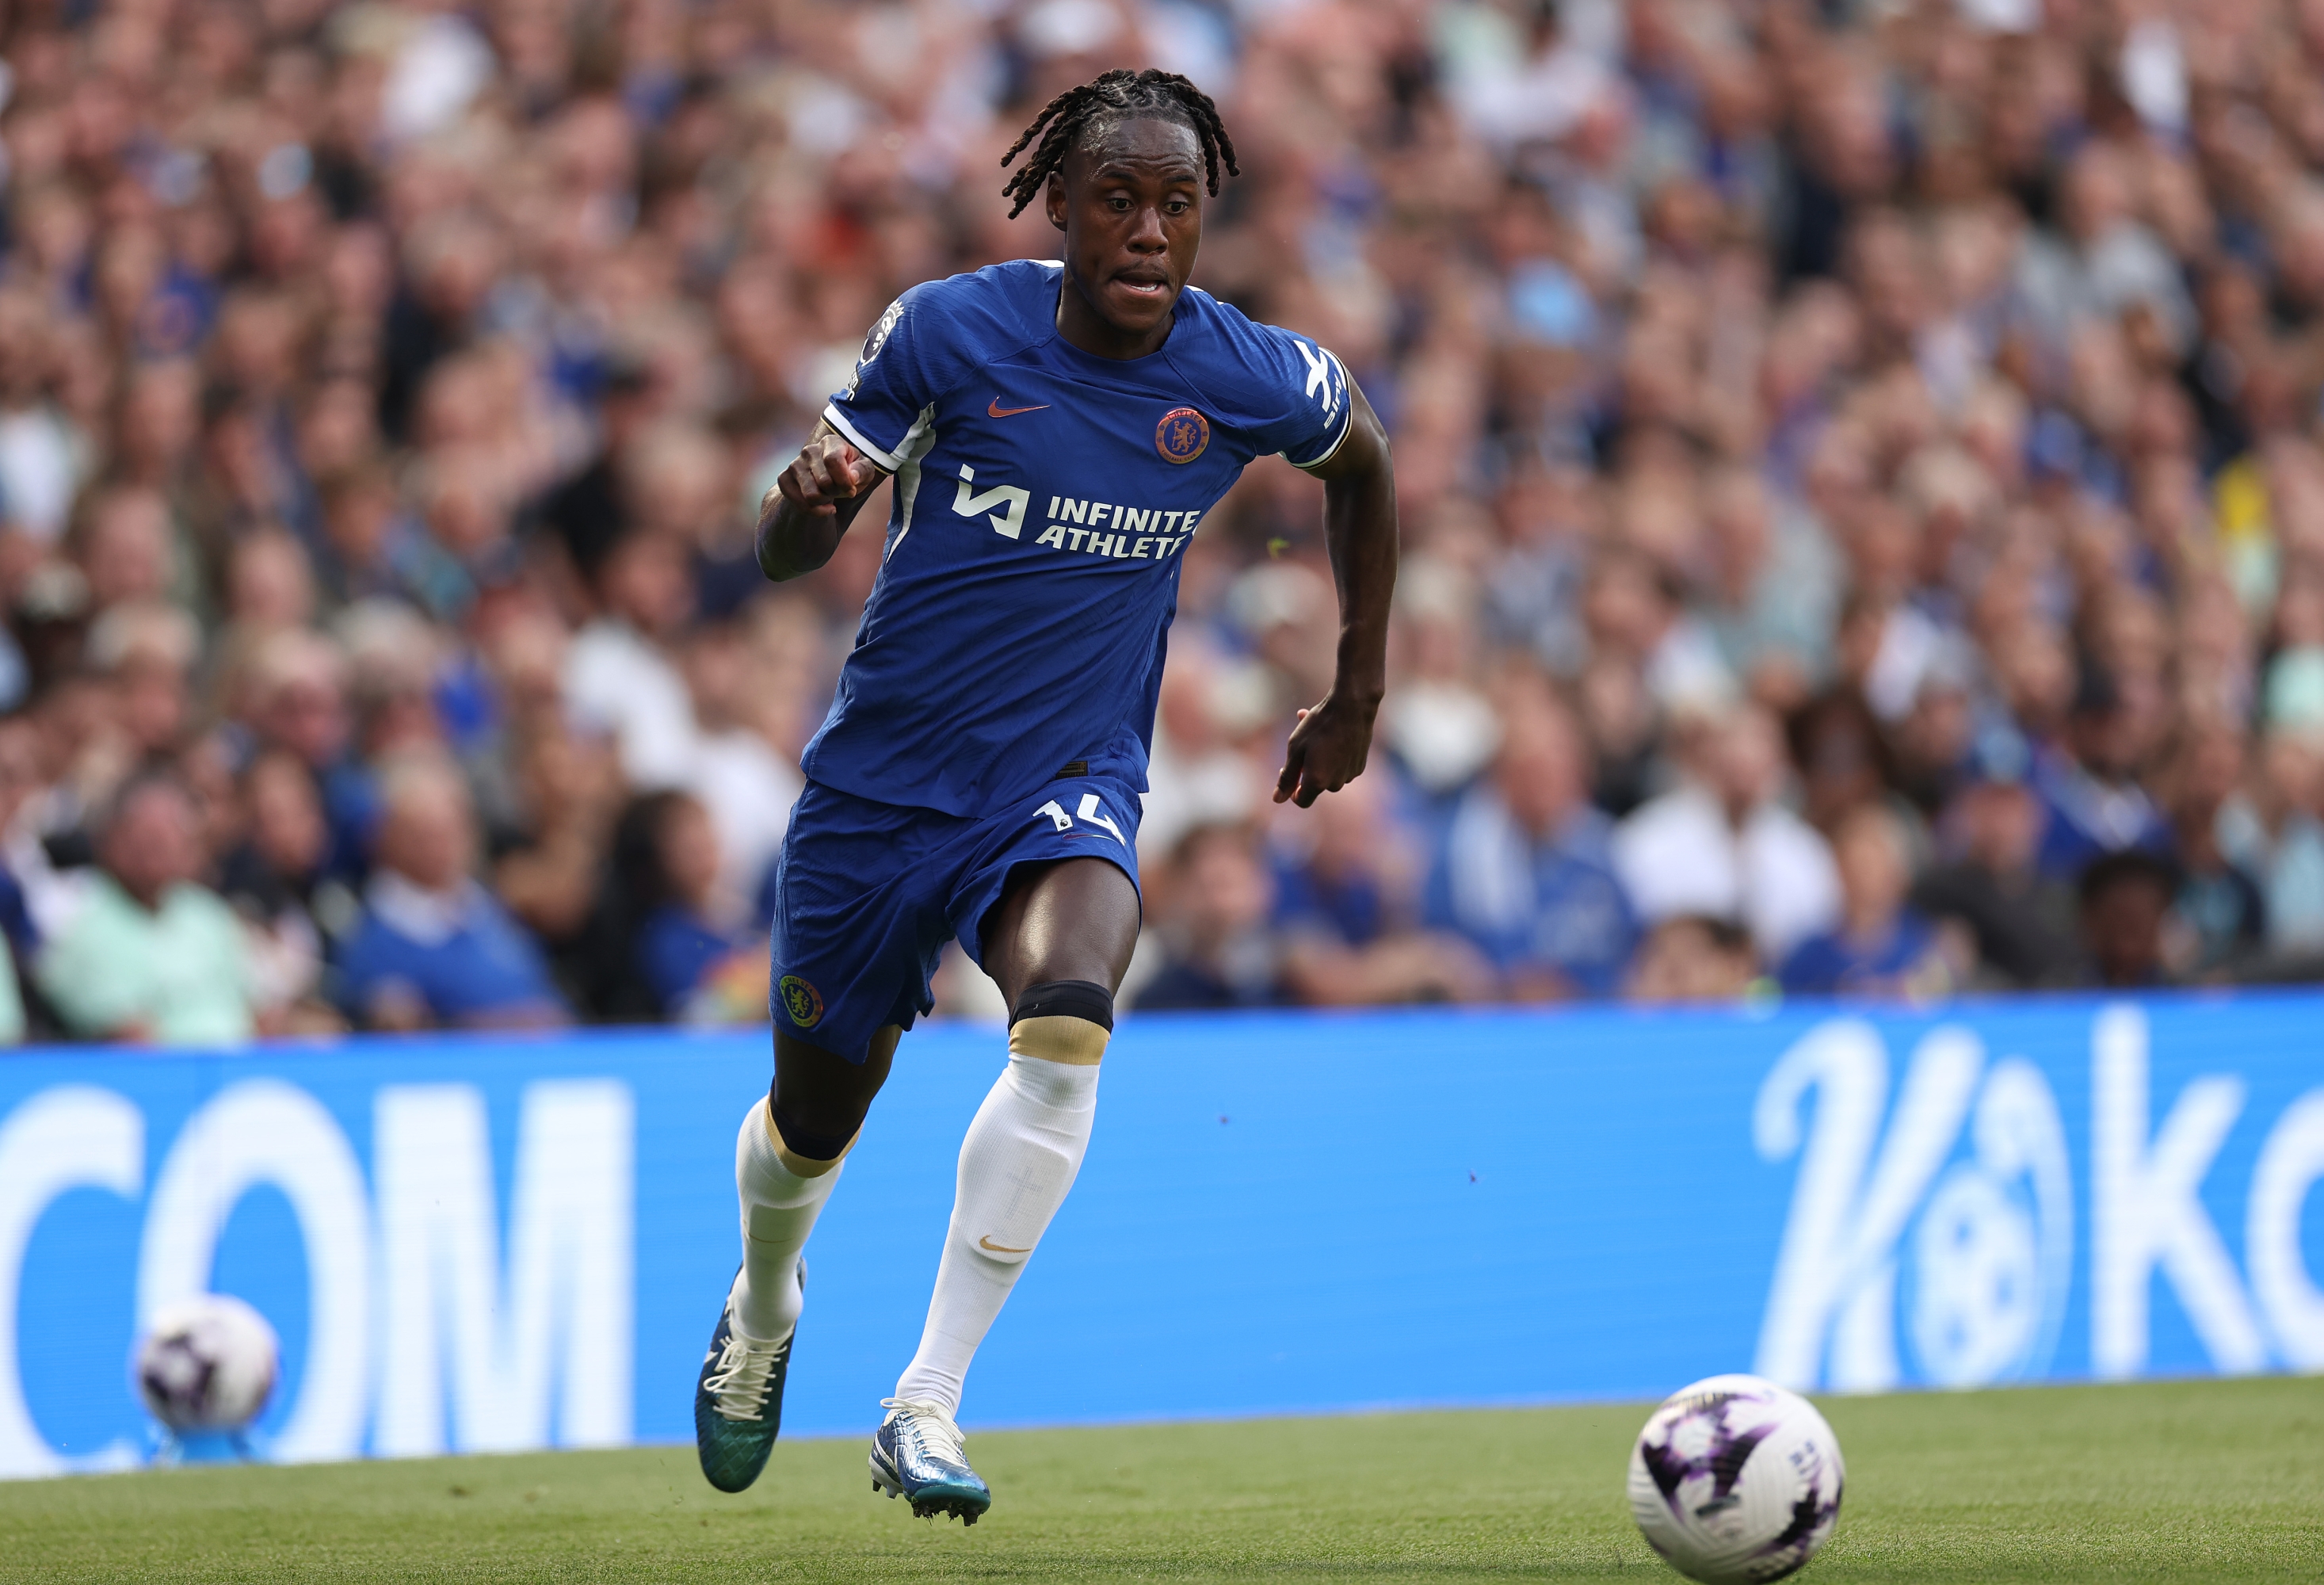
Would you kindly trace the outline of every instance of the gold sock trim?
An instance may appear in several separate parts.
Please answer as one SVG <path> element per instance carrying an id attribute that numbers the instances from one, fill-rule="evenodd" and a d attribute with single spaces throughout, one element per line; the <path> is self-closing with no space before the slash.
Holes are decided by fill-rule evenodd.
<path id="1" fill-rule="evenodd" d="M 1066 1014 L 1021 1018 L 1010 1030 L 1009 1049 L 1012 1055 L 1075 1065 L 1096 1065 L 1101 1062 L 1110 1039 L 1110 1031 L 1093 1022 Z"/>

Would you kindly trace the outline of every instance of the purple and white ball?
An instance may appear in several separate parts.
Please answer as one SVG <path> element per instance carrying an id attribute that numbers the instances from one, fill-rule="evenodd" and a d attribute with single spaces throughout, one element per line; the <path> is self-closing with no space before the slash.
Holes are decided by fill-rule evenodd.
<path id="1" fill-rule="evenodd" d="M 1845 1479 L 1840 1450 L 1826 1421 L 1805 1398 L 1748 1373 L 1728 1374 L 1700 1380 L 1671 1396 L 1653 1414 L 1633 1448 L 1628 1488 L 1635 1518 L 1647 1543 L 1679 1571 L 1707 1585 L 1778 1580 L 1802 1567 L 1828 1539 L 1837 1522 Z"/>
<path id="2" fill-rule="evenodd" d="M 148 1409 L 174 1433 L 235 1431 L 247 1425 L 263 1409 L 277 1378 L 279 1347 L 274 1330 L 256 1310 L 233 1295 L 205 1294 L 158 1309 L 134 1357 L 136 1385 Z"/>

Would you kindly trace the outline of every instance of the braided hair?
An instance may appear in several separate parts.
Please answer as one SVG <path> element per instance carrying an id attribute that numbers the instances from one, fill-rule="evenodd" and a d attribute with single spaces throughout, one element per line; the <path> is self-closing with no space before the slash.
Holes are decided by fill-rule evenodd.
<path id="1" fill-rule="evenodd" d="M 1194 133 L 1204 159 L 1209 195 L 1215 197 L 1220 189 L 1219 164 L 1239 176 L 1233 147 L 1212 99 L 1185 76 L 1155 69 L 1114 69 L 1088 83 L 1061 92 L 1042 109 L 1000 161 L 1004 168 L 1039 136 L 1035 151 L 1003 187 L 1003 195 L 1015 200 L 1010 217 L 1014 218 L 1034 199 L 1091 125 L 1150 115 L 1188 124 Z"/>

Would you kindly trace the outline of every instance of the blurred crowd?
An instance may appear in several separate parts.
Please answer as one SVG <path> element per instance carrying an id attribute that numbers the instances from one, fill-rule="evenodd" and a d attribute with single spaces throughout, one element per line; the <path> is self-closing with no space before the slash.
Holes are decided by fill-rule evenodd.
<path id="1" fill-rule="evenodd" d="M 915 281 L 1056 246 L 1038 211 L 1008 221 L 997 157 L 1047 96 L 1120 63 L 1184 70 L 1217 97 L 1244 168 L 1209 211 L 1197 283 L 1338 350 L 1393 434 L 1406 544 L 1372 772 L 1308 812 L 1268 801 L 1288 722 L 1329 686 L 1336 615 L 1314 482 L 1277 460 L 1257 465 L 1186 548 L 1141 841 L 1148 926 L 1127 995 L 1140 1008 L 2034 988 L 2324 977 L 2324 5 L 2315 0 L 21 0 L 0 26 L 0 1035 L 227 1042 L 257 1032 L 764 1017 L 767 871 L 881 550 L 872 515 L 816 576 L 773 588 L 751 558 L 755 501 L 799 446 L 884 304 Z M 954 963 L 943 1007 L 990 1010 L 990 983 Z"/>

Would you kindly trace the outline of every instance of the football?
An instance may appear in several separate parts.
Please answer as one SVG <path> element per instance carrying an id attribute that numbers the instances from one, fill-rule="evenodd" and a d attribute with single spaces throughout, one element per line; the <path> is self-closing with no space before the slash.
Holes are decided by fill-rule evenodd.
<path id="1" fill-rule="evenodd" d="M 1709 1585 L 1777 1580 L 1801 1568 L 1829 1538 L 1837 1521 L 1845 1478 L 1840 1450 L 1826 1421 L 1804 1397 L 1748 1373 L 1705 1378 L 1674 1395 L 1656 1409 L 1637 1440 L 1629 1463 L 1628 1491 L 1634 1516 L 1647 1543 L 1680 1572 Z"/>
<path id="2" fill-rule="evenodd" d="M 134 1352 L 136 1387 L 148 1409 L 173 1433 L 240 1431 L 262 1412 L 276 1381 L 279 1349 L 275 1331 L 258 1312 L 244 1301 L 227 1295 L 207 1294 L 161 1308 Z"/>

